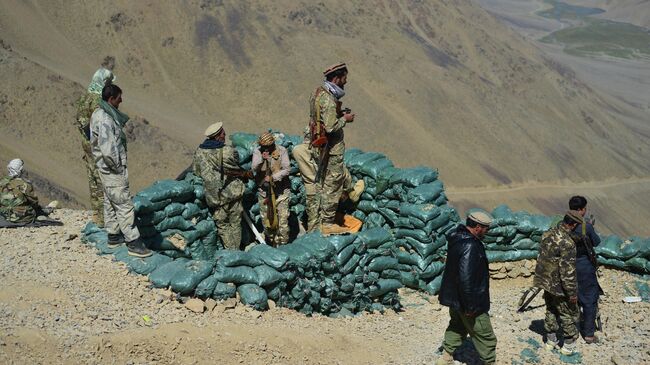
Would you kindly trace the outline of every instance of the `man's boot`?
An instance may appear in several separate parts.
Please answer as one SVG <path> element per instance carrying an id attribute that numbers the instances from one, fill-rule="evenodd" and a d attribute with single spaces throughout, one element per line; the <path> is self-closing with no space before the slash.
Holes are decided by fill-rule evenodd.
<path id="1" fill-rule="evenodd" d="M 559 349 L 560 353 L 565 355 L 570 356 L 576 353 L 577 352 L 576 347 L 576 343 L 574 339 L 565 339 L 564 345 Z"/>
<path id="2" fill-rule="evenodd" d="M 352 202 L 357 203 L 365 189 L 365 183 L 363 179 L 359 179 L 355 184 L 352 191 L 348 193 L 348 197 Z"/>
<path id="3" fill-rule="evenodd" d="M 327 236 L 332 235 L 349 233 L 349 230 L 345 227 L 336 224 L 330 223 L 322 223 L 321 226 L 321 232 L 323 236 Z"/>
<path id="4" fill-rule="evenodd" d="M 453 356 L 443 349 L 442 352 L 441 356 L 436 360 L 435 365 L 447 365 L 454 364 L 454 361 Z"/>
<path id="5" fill-rule="evenodd" d="M 143 258 L 151 256 L 154 253 L 146 247 L 142 239 L 139 238 L 133 241 L 125 243 L 128 250 L 128 254 L 132 256 Z"/>
<path id="6" fill-rule="evenodd" d="M 547 340 L 545 344 L 545 348 L 550 351 L 555 349 L 559 347 L 557 337 L 555 333 L 551 333 L 547 334 Z"/>
<path id="7" fill-rule="evenodd" d="M 107 246 L 112 249 L 116 248 L 120 246 L 125 242 L 124 237 L 121 233 L 116 233 L 118 234 L 108 234 L 108 239 Z"/>

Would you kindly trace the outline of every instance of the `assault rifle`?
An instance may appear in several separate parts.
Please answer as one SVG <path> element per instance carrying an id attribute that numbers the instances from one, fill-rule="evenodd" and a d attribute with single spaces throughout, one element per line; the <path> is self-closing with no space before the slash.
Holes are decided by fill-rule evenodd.
<path id="1" fill-rule="evenodd" d="M 271 165 L 269 160 L 265 160 L 266 168 L 266 176 L 269 180 L 266 184 L 266 197 L 265 201 L 267 212 L 267 222 L 265 222 L 265 226 L 271 231 L 277 231 L 279 224 L 277 215 L 276 204 L 276 199 L 274 185 L 272 176 Z"/>

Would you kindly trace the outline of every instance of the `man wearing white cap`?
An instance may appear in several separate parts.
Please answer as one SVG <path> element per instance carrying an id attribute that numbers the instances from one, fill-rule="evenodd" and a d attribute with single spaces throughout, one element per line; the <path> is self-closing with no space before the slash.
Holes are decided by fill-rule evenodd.
<path id="1" fill-rule="evenodd" d="M 349 232 L 346 228 L 336 224 L 335 220 L 339 200 L 343 192 L 345 176 L 343 157 L 345 152 L 344 133 L 344 127 L 354 121 L 355 115 L 348 110 L 344 109 L 340 100 L 345 94 L 344 87 L 347 82 L 348 69 L 346 63 L 340 63 L 330 67 L 324 71 L 325 80 L 322 85 L 315 90 L 310 99 L 310 145 L 318 166 L 316 178 L 321 185 L 320 192 L 320 201 L 319 216 L 321 220 L 321 232 L 326 235 Z"/>
<path id="2" fill-rule="evenodd" d="M 84 152 L 83 158 L 85 162 L 89 184 L 90 200 L 93 222 L 100 227 L 104 227 L 103 206 L 103 189 L 99 173 L 95 164 L 90 143 L 90 120 L 93 113 L 99 106 L 103 87 L 113 82 L 115 78 L 111 70 L 102 66 L 95 72 L 87 89 L 87 93 L 81 96 L 77 102 L 76 124 L 81 136 L 82 147 Z"/>
<path id="3" fill-rule="evenodd" d="M 205 132 L 206 139 L 195 151 L 193 162 L 193 173 L 203 179 L 206 201 L 213 214 L 213 219 L 217 227 L 218 234 L 223 244 L 226 249 L 239 250 L 241 242 L 241 222 L 243 210 L 242 201 L 245 188 L 242 178 L 252 178 L 252 173 L 243 170 L 239 165 L 239 156 L 235 148 L 225 145 L 226 134 L 221 121 L 209 126 Z"/>
<path id="4" fill-rule="evenodd" d="M 25 225 L 34 222 L 38 214 L 42 210 L 34 193 L 32 184 L 22 177 L 24 164 L 21 159 L 12 159 L 7 166 L 8 175 L 0 180 L 0 218 L 3 218 L 9 222 L 20 225 Z"/>
<path id="5" fill-rule="evenodd" d="M 460 225 L 447 237 L 448 243 L 448 252 L 439 295 L 440 304 L 449 307 L 450 321 L 444 336 L 443 353 L 435 364 L 441 365 L 454 363 L 453 356 L 454 351 L 460 347 L 465 339 L 469 335 L 482 361 L 486 364 L 494 364 L 496 360 L 496 346 L 497 342 L 488 313 L 490 308 L 489 281 L 488 261 L 482 239 L 487 232 L 492 221 L 492 217 L 484 211 L 475 211 L 468 215 L 465 225 Z"/>

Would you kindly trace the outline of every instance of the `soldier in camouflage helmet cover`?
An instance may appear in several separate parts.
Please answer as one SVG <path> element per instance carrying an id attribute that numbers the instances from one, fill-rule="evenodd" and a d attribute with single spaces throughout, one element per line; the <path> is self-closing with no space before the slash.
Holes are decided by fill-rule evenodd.
<path id="1" fill-rule="evenodd" d="M 104 227 L 103 206 L 103 189 L 98 171 L 93 158 L 90 143 L 90 120 L 93 113 L 99 106 L 99 101 L 101 98 L 101 93 L 104 86 L 112 83 L 115 79 L 113 72 L 106 68 L 100 67 L 94 74 L 85 94 L 80 97 L 76 104 L 77 108 L 76 117 L 76 125 L 80 133 L 82 148 L 84 153 L 83 158 L 85 163 L 89 185 L 91 207 L 93 215 L 93 221 L 100 227 Z"/>
<path id="2" fill-rule="evenodd" d="M 8 175 L 0 180 L 0 216 L 9 222 L 24 225 L 34 222 L 38 214 L 41 209 L 39 205 L 38 200 L 34 193 L 32 184 L 27 180 L 22 177 L 24 162 L 19 159 L 14 159 L 7 165 Z"/>
<path id="3" fill-rule="evenodd" d="M 222 123 L 218 122 L 209 126 L 205 133 L 206 139 L 195 151 L 193 162 L 193 168 L 194 174 L 203 179 L 206 201 L 213 214 L 213 218 L 217 227 L 218 234 L 226 249 L 239 250 L 241 242 L 241 222 L 243 210 L 242 201 L 245 188 L 242 178 L 249 178 L 253 175 L 241 169 L 239 165 L 239 156 L 235 148 L 225 145 L 226 134 Z"/>
<path id="4" fill-rule="evenodd" d="M 563 354 L 570 355 L 575 352 L 575 341 L 578 335 L 577 324 L 578 316 L 577 295 L 576 258 L 576 246 L 569 233 L 582 221 L 577 211 L 568 211 L 560 223 L 543 234 L 539 249 L 534 280 L 534 286 L 545 290 L 543 295 L 546 306 L 546 312 L 544 326 L 547 336 L 546 348 L 550 350 L 558 347 L 557 331 L 562 329 L 564 334 L 564 345 L 560 350 Z"/>

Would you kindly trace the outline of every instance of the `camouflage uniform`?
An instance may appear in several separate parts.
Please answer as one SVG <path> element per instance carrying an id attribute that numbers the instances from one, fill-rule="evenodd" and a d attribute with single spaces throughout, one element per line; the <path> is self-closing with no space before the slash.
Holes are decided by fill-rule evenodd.
<path id="1" fill-rule="evenodd" d="M 343 162 L 343 158 L 345 150 L 344 135 L 343 129 L 346 123 L 341 110 L 341 102 L 336 99 L 327 89 L 321 86 L 312 95 L 310 99 L 310 118 L 317 123 L 321 123 L 327 134 L 329 149 L 328 161 L 323 184 L 321 190 L 319 216 L 323 223 L 334 224 L 339 200 L 344 190 L 345 174 L 345 167 Z M 319 149 L 313 147 L 312 154 L 315 159 L 319 158 Z"/>
<path id="2" fill-rule="evenodd" d="M 561 224 L 544 233 L 539 249 L 539 254 L 535 271 L 534 286 L 544 290 L 544 298 L 546 305 L 546 312 L 544 326 L 547 333 L 555 333 L 559 330 L 558 319 L 561 323 L 565 338 L 576 338 L 578 333 L 576 325 L 578 314 L 577 304 L 570 303 L 569 298 L 577 296 L 576 257 L 576 246 L 568 232 Z"/>
<path id="3" fill-rule="evenodd" d="M 275 199 L 278 219 L 278 228 L 276 232 L 271 231 L 265 226 L 265 234 L 273 246 L 285 244 L 289 242 L 289 227 L 288 223 L 289 213 L 290 187 L 289 177 L 290 169 L 290 162 L 288 152 L 284 147 L 276 145 L 275 149 L 268 160 L 270 164 L 271 174 L 274 184 Z M 251 168 L 255 173 L 255 180 L 258 187 L 258 200 L 263 221 L 267 222 L 267 192 L 264 186 L 264 181 L 267 171 L 267 166 L 259 149 L 255 149 L 253 153 Z"/>
<path id="4" fill-rule="evenodd" d="M 217 227 L 218 234 L 226 249 L 239 250 L 241 242 L 241 220 L 243 211 L 242 200 L 245 188 L 244 184 L 241 179 L 228 175 L 227 171 L 242 170 L 239 166 L 239 157 L 235 148 L 228 146 L 215 147 L 212 140 L 207 140 L 198 147 L 194 155 L 193 164 L 193 173 L 203 179 L 207 204 L 213 211 L 213 218 Z"/>
<path id="5" fill-rule="evenodd" d="M 121 230 L 127 243 L 137 240 L 140 236 L 139 230 L 134 223 L 134 208 L 129 189 L 127 164 L 126 137 L 123 130 L 123 126 L 102 108 L 98 108 L 92 114 L 90 124 L 90 141 L 93 157 L 96 162 L 104 194 L 104 223 L 106 230 L 109 234 L 118 234 Z"/>
<path id="6" fill-rule="evenodd" d="M 292 151 L 292 156 L 297 162 L 305 189 L 306 201 L 305 210 L 307 214 L 307 232 L 313 232 L 318 228 L 320 223 L 319 208 L 320 203 L 319 198 L 320 189 L 321 185 L 316 183 L 315 179 L 316 175 L 317 167 L 309 145 L 307 140 L 307 142 L 294 147 Z M 350 172 L 344 164 L 344 170 L 343 189 L 346 193 L 352 190 L 352 178 Z"/>
<path id="7" fill-rule="evenodd" d="M 90 121 L 92 114 L 98 107 L 98 103 L 101 96 L 94 92 L 88 92 L 77 101 L 77 107 L 76 124 L 81 136 L 82 149 L 84 153 L 83 157 L 86 167 L 87 175 L 89 183 L 90 199 L 91 207 L 93 214 L 93 220 L 98 226 L 103 227 L 104 223 L 103 210 L 103 202 L 104 198 L 103 189 L 99 173 L 95 164 L 90 143 Z"/>
<path id="8" fill-rule="evenodd" d="M 28 224 L 33 222 L 37 216 L 37 209 L 40 209 L 38 202 L 38 198 L 34 195 L 32 184 L 23 178 L 17 177 L 11 177 L 7 176 L 0 180 L 0 215 L 10 222 L 20 224 Z"/>

